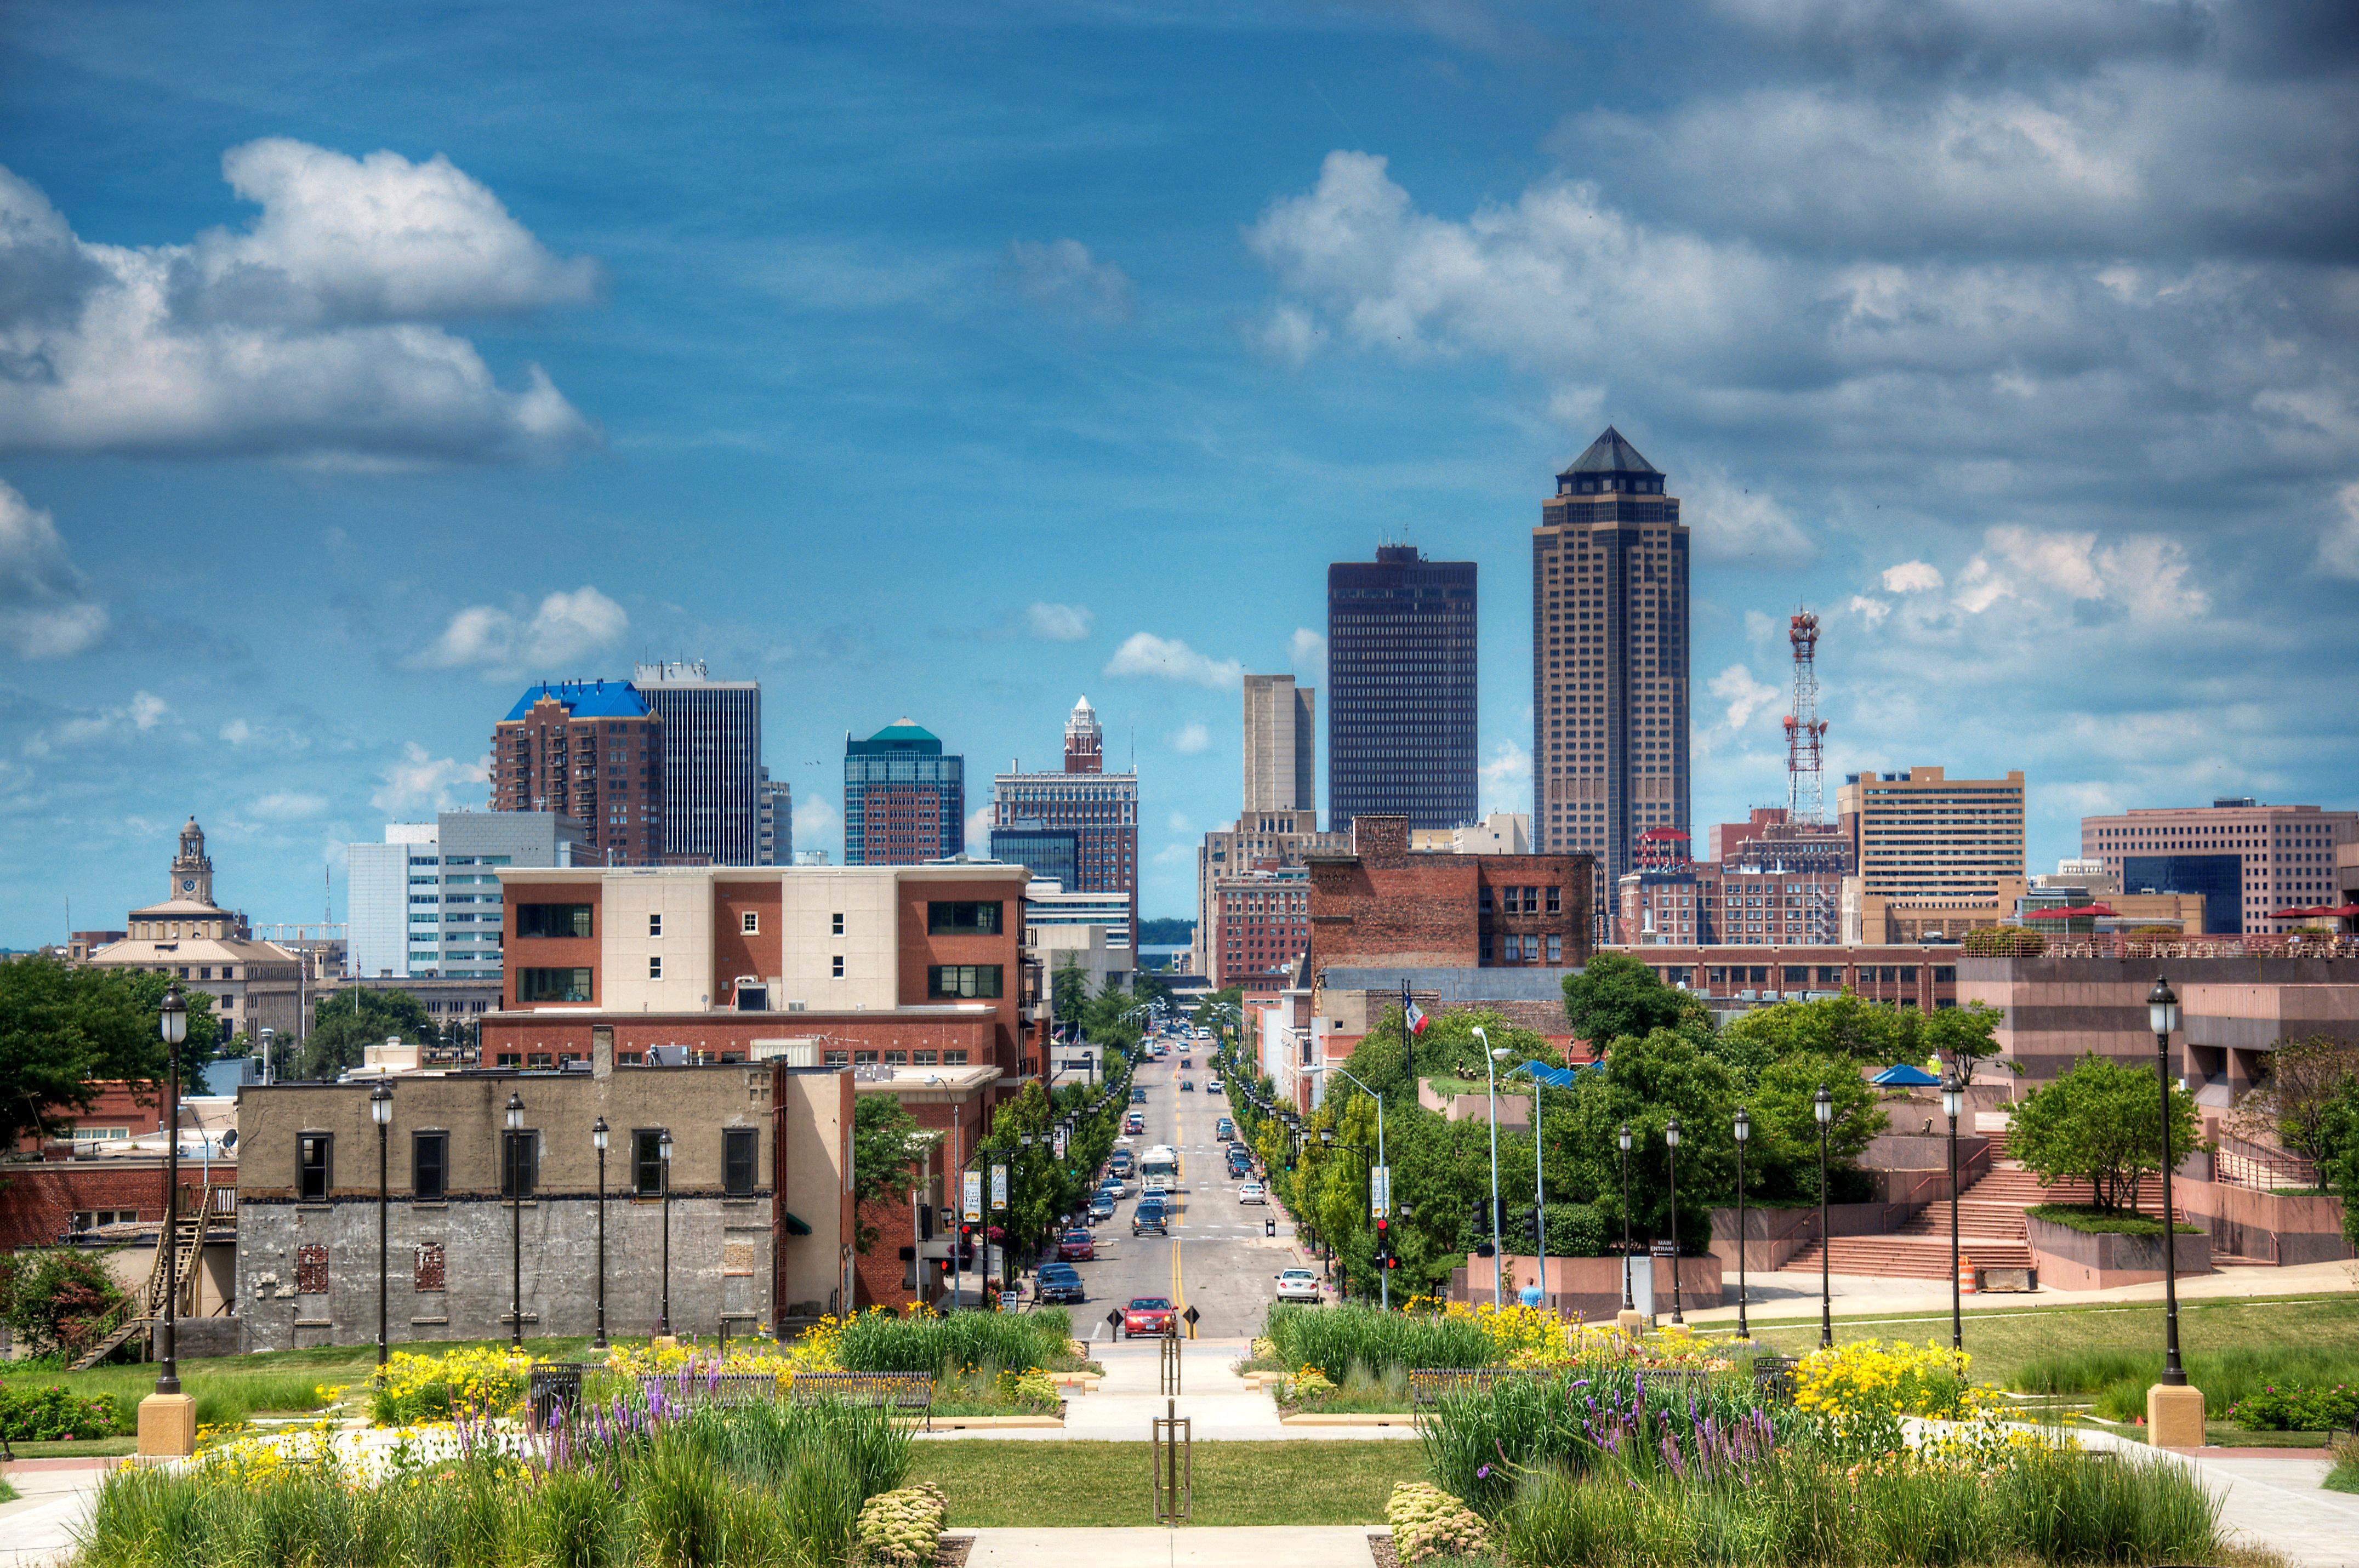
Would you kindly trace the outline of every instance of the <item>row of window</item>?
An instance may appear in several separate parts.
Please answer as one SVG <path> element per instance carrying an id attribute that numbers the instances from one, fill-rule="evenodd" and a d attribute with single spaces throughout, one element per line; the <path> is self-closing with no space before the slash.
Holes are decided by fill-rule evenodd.
<path id="1" fill-rule="evenodd" d="M 593 1001 L 592 970 L 585 966 L 523 967 L 516 971 L 517 1003 L 588 1003 Z M 995 999 L 1003 996 L 1004 966 L 996 964 L 929 965 L 928 992 L 929 999 Z M 647 978 L 660 981 L 663 977 L 661 956 L 649 956 Z M 844 958 L 838 954 L 832 959 L 832 978 L 845 977 Z"/>
<path id="2" fill-rule="evenodd" d="M 1561 913 L 1561 888 L 1558 886 L 1538 887 L 1526 886 L 1497 888 L 1498 912 L 1507 915 L 1543 913 L 1541 894 L 1545 894 L 1545 912 L 1550 914 Z M 1483 914 L 1494 913 L 1494 888 L 1486 884 L 1478 888 L 1478 911 Z"/>
<path id="3" fill-rule="evenodd" d="M 417 1202 L 439 1202 L 448 1198 L 450 1132 L 437 1129 L 412 1132 L 410 1196 Z M 541 1136 L 537 1128 L 502 1130 L 501 1197 L 531 1199 L 537 1192 Z M 332 1191 L 334 1133 L 317 1131 L 299 1134 L 296 1192 L 299 1202 L 327 1202 Z M 723 1128 L 723 1192 L 725 1196 L 752 1196 L 756 1187 L 759 1129 L 749 1127 Z M 631 1195 L 658 1197 L 664 1190 L 665 1172 L 659 1147 L 663 1127 L 633 1129 L 627 1145 Z"/>
<path id="4" fill-rule="evenodd" d="M 593 907 L 588 904 L 525 904 L 516 906 L 518 937 L 588 939 L 593 935 Z M 1003 929 L 1003 905 L 998 902 L 971 901 L 929 901 L 929 934 L 999 934 Z M 740 911 L 740 934 L 760 934 L 759 910 Z M 648 937 L 660 939 L 664 934 L 662 912 L 650 912 L 647 917 Z M 838 912 L 832 914 L 832 935 L 844 935 L 844 914 Z"/>

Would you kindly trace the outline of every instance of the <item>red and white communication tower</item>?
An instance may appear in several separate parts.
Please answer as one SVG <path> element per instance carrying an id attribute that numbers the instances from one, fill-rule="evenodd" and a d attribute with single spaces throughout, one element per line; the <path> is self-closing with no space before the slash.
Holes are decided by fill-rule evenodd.
<path id="1" fill-rule="evenodd" d="M 1788 821 L 1791 824 L 1819 824 L 1823 817 L 1822 768 L 1822 740 L 1827 725 L 1818 718 L 1818 681 L 1815 670 L 1815 650 L 1820 632 L 1818 616 L 1801 608 L 1790 618 L 1789 634 L 1794 661 L 1792 706 L 1784 722 L 1788 746 L 1789 798 Z"/>

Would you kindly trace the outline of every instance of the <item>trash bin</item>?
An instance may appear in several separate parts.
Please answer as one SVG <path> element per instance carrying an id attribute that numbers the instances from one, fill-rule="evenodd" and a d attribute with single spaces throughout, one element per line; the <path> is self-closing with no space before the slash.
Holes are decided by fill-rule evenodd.
<path id="1" fill-rule="evenodd" d="M 537 1364 L 528 1372 L 528 1401 L 534 1426 L 547 1429 L 560 1412 L 577 1410 L 581 1403 L 583 1368 L 577 1363 Z"/>

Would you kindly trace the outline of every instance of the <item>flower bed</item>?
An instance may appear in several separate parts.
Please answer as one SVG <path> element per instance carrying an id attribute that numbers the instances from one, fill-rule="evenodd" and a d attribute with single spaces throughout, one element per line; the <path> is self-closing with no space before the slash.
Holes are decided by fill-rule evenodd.
<path id="1" fill-rule="evenodd" d="M 104 1438 L 125 1429 L 125 1421 L 115 1399 L 106 1395 L 81 1395 L 57 1384 L 41 1387 L 0 1384 L 0 1438 L 12 1443 Z"/>
<path id="2" fill-rule="evenodd" d="M 2348 1431 L 2359 1422 L 2359 1387 L 2341 1383 L 2333 1386 L 2269 1386 L 2236 1402 L 2226 1411 L 2230 1420 L 2251 1430 L 2319 1432 Z"/>

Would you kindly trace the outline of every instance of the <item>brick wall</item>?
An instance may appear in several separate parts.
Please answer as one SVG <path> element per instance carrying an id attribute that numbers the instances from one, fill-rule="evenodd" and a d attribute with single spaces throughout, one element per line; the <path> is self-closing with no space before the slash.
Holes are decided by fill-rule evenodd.
<path id="1" fill-rule="evenodd" d="M 79 1211 L 134 1211 L 140 1221 L 161 1221 L 164 1209 L 164 1176 L 159 1162 L 93 1160 L 18 1164 L 10 1166 L 0 1181 L 0 1251 L 55 1244 L 69 1229 L 72 1214 Z M 191 1213 L 203 1196 L 203 1171 L 198 1164 L 184 1162 L 180 1171 L 183 1211 Z M 212 1167 L 216 1185 L 234 1185 L 235 1164 L 215 1160 Z"/>

